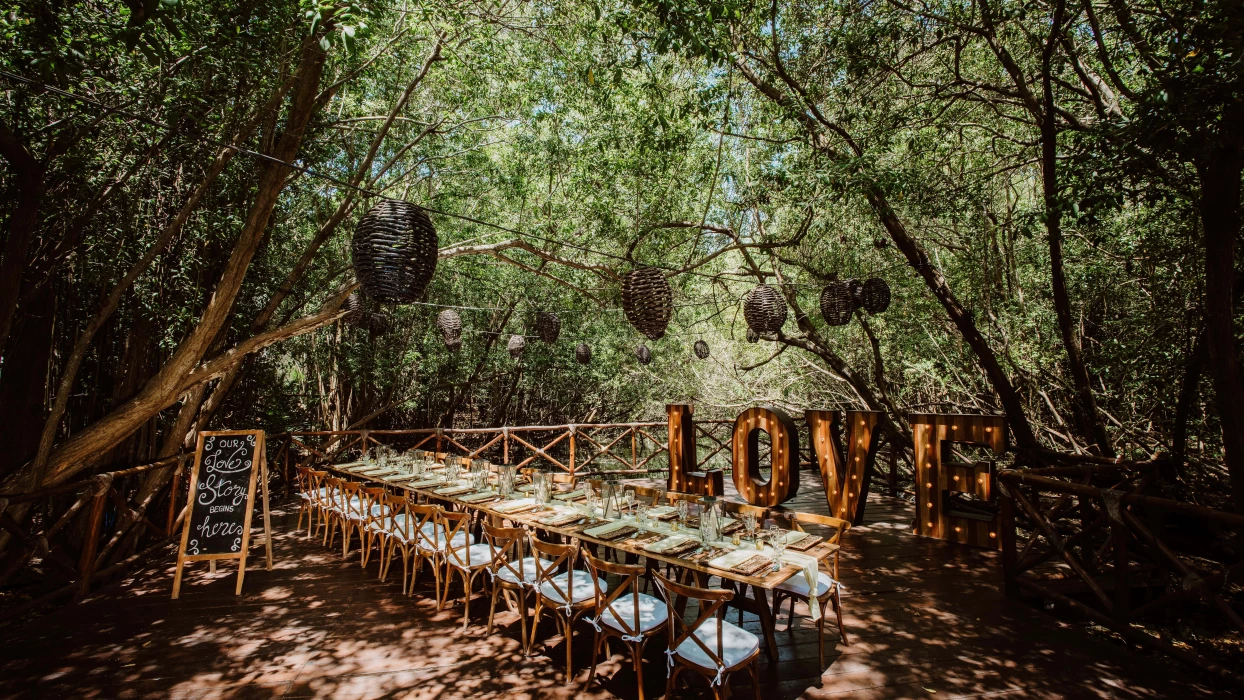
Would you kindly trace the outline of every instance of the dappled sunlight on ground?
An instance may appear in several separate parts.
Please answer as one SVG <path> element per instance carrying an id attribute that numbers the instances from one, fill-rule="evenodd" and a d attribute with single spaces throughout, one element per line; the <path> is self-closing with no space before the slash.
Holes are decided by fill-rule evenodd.
<path id="1" fill-rule="evenodd" d="M 86 600 L 15 629 L 0 629 L 0 697 L 235 699 L 317 697 L 368 700 L 383 698 L 636 698 L 635 675 L 619 647 L 602 657 L 592 689 L 584 693 L 592 643 L 592 627 L 582 624 L 574 637 L 575 684 L 564 680 L 565 644 L 548 616 L 540 626 L 532 658 L 523 657 L 517 614 L 499 611 L 495 633 L 484 635 L 488 600 L 478 593 L 472 602 L 470 626 L 462 631 L 461 587 L 451 589 L 452 604 L 438 613 L 427 571 L 412 597 L 402 595 L 400 563 L 385 582 L 377 581 L 375 560 L 363 571 L 356 551 L 344 561 L 339 550 L 292 532 L 293 517 L 277 512 L 274 571 L 263 571 L 261 557 L 252 556 L 242 597 L 233 596 L 237 565 L 227 563 L 212 575 L 202 563 L 188 568 L 181 601 L 170 600 L 173 565 L 164 561 Z M 1166 659 L 1088 636 L 1084 630 L 1002 596 L 995 553 L 915 538 L 906 531 L 907 506 L 900 501 L 874 497 L 867 525 L 851 531 L 843 556 L 845 620 L 851 644 L 842 646 L 830 616 L 826 638 L 826 669 L 817 660 L 817 633 L 805 605 L 797 605 L 792 627 L 785 605 L 777 623 L 778 659 L 772 663 L 762 654 L 759 666 L 763 697 L 944 698 L 967 696 L 1112 698 L 1223 697 L 1203 677 Z M 665 685 L 663 639 L 657 638 L 646 649 L 645 688 L 648 698 L 661 697 Z M 752 698 L 754 692 L 745 671 L 728 679 L 737 697 Z M 806 487 L 799 507 L 813 509 L 822 494 Z M 707 688 L 699 681 L 678 696 L 701 697 Z M 759 621 L 748 613 L 743 626 L 760 633 Z"/>

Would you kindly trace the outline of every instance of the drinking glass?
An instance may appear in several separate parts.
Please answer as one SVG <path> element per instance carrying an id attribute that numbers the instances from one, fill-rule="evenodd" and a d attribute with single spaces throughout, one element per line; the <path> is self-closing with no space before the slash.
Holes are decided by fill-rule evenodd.
<path id="1" fill-rule="evenodd" d="M 757 519 L 755 515 L 750 513 L 742 514 L 742 525 L 747 534 L 749 540 L 755 541 L 757 525 Z"/>
<path id="2" fill-rule="evenodd" d="M 775 527 L 771 526 L 769 534 L 769 538 L 770 544 L 773 550 L 772 559 L 773 563 L 772 568 L 773 573 L 779 571 L 781 567 L 781 558 L 785 550 L 787 539 L 787 534 Z"/>
<path id="3" fill-rule="evenodd" d="M 628 514 L 632 514 L 633 515 L 636 504 L 636 498 L 635 489 L 632 487 L 626 487 L 623 492 L 624 503 L 624 507 Z"/>
<path id="4" fill-rule="evenodd" d="M 646 527 L 648 523 L 648 515 L 649 505 L 641 503 L 637 505 L 637 518 L 640 525 Z"/>
<path id="5" fill-rule="evenodd" d="M 678 500 L 676 507 L 678 520 L 681 528 L 686 529 L 688 519 L 690 512 L 690 505 L 688 501 L 682 500 Z"/>

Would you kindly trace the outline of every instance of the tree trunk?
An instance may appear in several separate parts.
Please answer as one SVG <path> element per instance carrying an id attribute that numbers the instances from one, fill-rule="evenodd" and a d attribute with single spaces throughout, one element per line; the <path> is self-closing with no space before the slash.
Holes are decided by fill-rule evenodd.
<path id="1" fill-rule="evenodd" d="M 1199 206 L 1205 238 L 1206 257 L 1205 280 L 1206 334 L 1215 398 L 1222 429 L 1225 461 L 1230 477 L 1235 510 L 1244 514 L 1244 385 L 1235 337 L 1233 293 L 1236 239 L 1240 232 L 1241 173 L 1244 168 L 1244 151 L 1239 144 L 1216 145 L 1196 163 L 1201 189 Z"/>
<path id="2" fill-rule="evenodd" d="M 30 486 L 49 485 L 63 482 L 94 463 L 97 455 L 118 443 L 149 419 L 176 401 L 186 376 L 195 368 L 221 328 L 228 320 L 252 259 L 262 241 L 265 228 L 286 181 L 287 168 L 270 160 L 258 165 L 259 176 L 253 204 L 230 257 L 198 324 L 168 361 L 137 395 L 54 450 L 49 456 L 45 474 L 28 474 Z M 303 46 L 285 128 L 270 155 L 283 162 L 296 159 L 309 120 L 313 113 L 325 56 L 312 36 Z"/>
<path id="3" fill-rule="evenodd" d="M 30 246 L 38 223 L 38 213 L 44 189 L 44 168 L 29 152 L 4 122 L 0 122 L 0 153 L 9 164 L 14 174 L 13 178 L 16 204 L 8 223 L 7 239 L 0 261 L 0 358 L 5 358 L 5 349 L 15 314 Z"/>
<path id="4" fill-rule="evenodd" d="M 1052 58 L 1056 37 L 1061 31 L 1063 3 L 1059 2 L 1055 10 L 1050 38 L 1043 53 L 1042 80 L 1043 92 L 1042 96 L 1043 112 L 1039 114 L 1041 135 L 1042 181 L 1047 235 L 1050 257 L 1052 292 L 1059 327 L 1074 385 L 1082 421 L 1080 428 L 1083 434 L 1092 438 L 1103 456 L 1114 457 L 1115 453 L 1098 412 L 1073 315 L 1066 284 L 1063 260 L 1061 222 L 1062 211 L 1058 193 L 1057 166 L 1057 144 L 1058 128 L 1052 84 Z"/>

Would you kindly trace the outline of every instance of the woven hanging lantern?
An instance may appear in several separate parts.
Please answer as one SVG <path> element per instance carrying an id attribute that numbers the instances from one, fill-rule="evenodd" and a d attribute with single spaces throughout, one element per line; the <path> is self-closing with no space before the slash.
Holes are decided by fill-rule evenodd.
<path id="1" fill-rule="evenodd" d="M 462 327 L 462 322 L 458 313 L 452 309 L 444 309 L 437 315 L 436 325 L 443 337 L 445 343 L 448 347 L 456 340 L 460 347 Z"/>
<path id="2" fill-rule="evenodd" d="M 635 347 L 634 353 L 636 358 L 641 364 L 646 365 L 650 363 L 652 359 L 652 355 L 650 349 L 644 344 L 642 343 Z"/>
<path id="3" fill-rule="evenodd" d="M 710 350 L 708 344 L 701 339 L 696 341 L 693 346 L 693 350 L 696 356 L 700 359 L 707 359 L 710 355 Z"/>
<path id="4" fill-rule="evenodd" d="M 575 351 L 575 359 L 580 364 L 586 365 L 590 363 L 592 358 L 592 350 L 590 346 L 583 342 L 577 344 Z"/>
<path id="5" fill-rule="evenodd" d="M 561 322 L 559 318 L 555 313 L 549 312 L 537 312 L 535 325 L 537 333 L 544 342 L 551 344 L 556 342 L 560 334 Z"/>
<path id="6" fill-rule="evenodd" d="M 521 335 L 515 334 L 509 339 L 507 347 L 512 358 L 517 359 L 521 357 L 526 347 L 526 339 Z"/>
<path id="7" fill-rule="evenodd" d="M 857 280 L 843 280 L 829 283 L 822 291 L 820 299 L 820 307 L 822 315 L 827 324 L 831 326 L 842 326 L 848 324 L 857 305 L 856 290 L 862 287 Z"/>
<path id="8" fill-rule="evenodd" d="M 759 341 L 760 337 L 756 331 L 749 327 L 746 332 L 746 338 L 749 343 L 756 343 Z"/>
<path id="9" fill-rule="evenodd" d="M 759 334 L 773 334 L 778 332 L 787 319 L 787 307 L 784 299 L 779 291 L 772 287 L 765 284 L 760 284 L 749 291 L 744 300 L 744 317 L 749 329 L 755 330 Z"/>
<path id="10" fill-rule="evenodd" d="M 884 312 L 890 304 L 891 296 L 889 285 L 881 278 L 870 278 L 864 282 L 861 294 L 861 306 L 870 314 L 878 314 Z"/>
<path id="11" fill-rule="evenodd" d="M 651 267 L 643 267 L 632 270 L 624 279 L 622 293 L 624 310 L 628 321 L 638 330 L 650 339 L 655 340 L 662 338 L 672 315 L 672 291 L 666 276 L 660 269 Z"/>
<path id="12" fill-rule="evenodd" d="M 367 323 L 366 328 L 372 336 L 381 336 L 387 334 L 391 329 L 392 324 L 390 320 L 386 315 L 378 313 L 369 313 L 367 319 Z"/>
<path id="13" fill-rule="evenodd" d="M 371 209 L 360 221 L 354 232 L 352 243 L 352 257 L 356 277 L 369 297 L 382 302 L 407 303 L 419 300 L 433 275 L 438 261 L 438 237 L 430 219 L 422 209 L 408 202 L 384 200 Z"/>

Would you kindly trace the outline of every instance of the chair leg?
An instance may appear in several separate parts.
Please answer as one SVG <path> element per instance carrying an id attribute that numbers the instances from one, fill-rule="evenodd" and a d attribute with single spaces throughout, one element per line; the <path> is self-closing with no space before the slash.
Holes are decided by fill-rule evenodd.
<path id="1" fill-rule="evenodd" d="M 596 631 L 594 634 L 592 663 L 588 678 L 584 686 L 585 693 L 590 687 L 595 675 L 597 665 L 600 652 L 600 648 L 602 639 L 600 631 Z"/>
<path id="2" fill-rule="evenodd" d="M 490 609 L 486 629 L 486 636 L 491 635 L 493 626 L 497 599 L 500 589 L 494 578 L 490 600 Z"/>
<path id="3" fill-rule="evenodd" d="M 536 633 L 537 633 L 540 614 L 543 609 L 542 602 L 538 598 L 537 600 L 532 620 L 529 641 L 525 653 L 526 656 L 530 656 L 532 647 L 534 646 Z"/>
<path id="4" fill-rule="evenodd" d="M 525 642 L 527 636 L 527 624 L 528 620 L 526 596 L 526 591 L 521 590 L 517 592 L 517 597 L 519 602 L 520 614 L 520 633 Z M 525 649 L 524 654 L 528 652 Z M 533 635 L 534 633 L 534 625 L 533 627 Z"/>
<path id="5" fill-rule="evenodd" d="M 644 700 L 643 665 L 643 645 L 639 643 L 630 643 L 633 663 L 637 679 L 638 696 L 638 700 Z"/>
<path id="6" fill-rule="evenodd" d="M 472 585 L 474 576 L 469 571 L 460 571 L 464 585 L 464 600 L 463 631 L 465 631 L 469 625 L 469 620 L 471 593 Z"/>
<path id="7" fill-rule="evenodd" d="M 756 668 L 756 664 L 754 661 L 748 665 L 749 671 L 754 688 L 755 700 L 761 700 L 761 692 Z"/>
<path id="8" fill-rule="evenodd" d="M 849 646 L 848 636 L 845 630 L 843 619 L 843 613 L 840 595 L 840 591 L 836 588 L 834 595 L 834 605 L 838 627 L 843 644 Z"/>
<path id="9" fill-rule="evenodd" d="M 667 675 L 666 687 L 664 697 L 668 699 L 673 697 L 672 696 L 675 685 L 675 681 L 681 667 L 675 666 Z"/>
<path id="10" fill-rule="evenodd" d="M 825 662 L 824 658 L 825 652 L 824 627 L 825 617 L 824 614 L 817 620 L 818 636 L 818 647 L 820 670 L 823 674 L 825 667 Z"/>
<path id="11" fill-rule="evenodd" d="M 566 660 L 567 664 L 566 669 L 566 684 L 573 683 L 572 668 L 572 639 L 573 635 L 572 618 L 568 617 L 564 622 L 564 633 L 566 649 Z M 558 620 L 562 619 L 558 615 Z"/>

